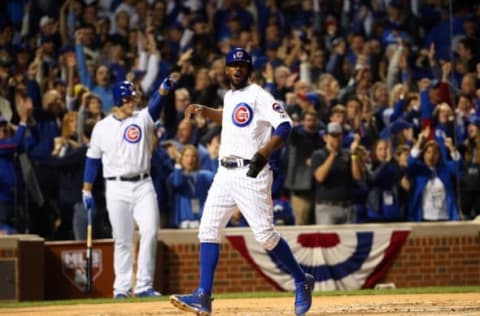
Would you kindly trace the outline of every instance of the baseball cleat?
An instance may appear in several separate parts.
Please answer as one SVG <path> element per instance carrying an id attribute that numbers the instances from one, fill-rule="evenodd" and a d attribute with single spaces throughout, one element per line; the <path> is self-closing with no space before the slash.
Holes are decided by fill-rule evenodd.
<path id="1" fill-rule="evenodd" d="M 196 313 L 197 316 L 211 316 L 211 302 L 214 300 L 201 288 L 199 288 L 190 295 L 170 295 L 170 303 L 174 306 L 181 310 Z"/>
<path id="2" fill-rule="evenodd" d="M 302 316 L 306 314 L 311 307 L 312 299 L 312 293 L 314 288 L 315 280 L 313 276 L 307 273 L 305 275 L 306 279 L 302 282 L 295 283 L 296 287 L 295 308 L 295 312 L 296 316 Z"/>
<path id="3" fill-rule="evenodd" d="M 157 297 L 161 296 L 161 293 L 157 291 L 152 288 L 150 288 L 142 292 L 136 293 L 135 292 L 135 297 Z"/>
<path id="4" fill-rule="evenodd" d="M 126 299 L 130 297 L 131 296 L 127 293 L 118 293 L 114 295 L 114 299 Z"/>

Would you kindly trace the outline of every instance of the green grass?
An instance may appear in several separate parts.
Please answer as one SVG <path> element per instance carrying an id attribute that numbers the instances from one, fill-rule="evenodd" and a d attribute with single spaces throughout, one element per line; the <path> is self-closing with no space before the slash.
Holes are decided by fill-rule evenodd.
<path id="1" fill-rule="evenodd" d="M 315 292 L 313 296 L 344 296 L 367 295 L 388 295 L 411 294 L 459 293 L 480 293 L 480 286 L 446 286 L 444 287 L 434 287 L 412 288 L 387 289 L 383 290 L 369 289 L 346 291 L 331 291 Z M 250 298 L 273 297 L 284 297 L 291 296 L 293 293 L 285 292 L 251 292 L 247 293 L 231 293 L 215 295 L 216 298 Z"/>
<path id="2" fill-rule="evenodd" d="M 350 291 L 335 291 L 315 292 L 313 296 L 344 296 L 367 295 L 390 295 L 409 294 L 462 293 L 480 293 L 480 286 L 449 286 L 447 287 L 435 287 L 413 288 L 388 289 L 382 290 L 369 289 Z M 51 306 L 60 305 L 91 304 L 101 304 L 122 303 L 148 301 L 168 301 L 168 294 L 159 298 L 134 298 L 122 300 L 116 300 L 104 298 L 48 301 L 0 303 L 0 308 L 11 308 Z M 288 297 L 293 295 L 289 292 L 250 292 L 246 293 L 235 293 L 215 294 L 215 299 L 230 298 L 228 299 L 257 298 Z"/>

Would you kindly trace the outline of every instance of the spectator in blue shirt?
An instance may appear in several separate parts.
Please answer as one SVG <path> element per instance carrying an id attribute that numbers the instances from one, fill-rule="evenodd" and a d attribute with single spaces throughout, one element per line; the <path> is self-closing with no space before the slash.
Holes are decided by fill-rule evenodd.
<path id="1" fill-rule="evenodd" d="M 15 132 L 12 128 L 9 123 L 4 117 L 0 115 L 0 225 L 4 224 L 8 225 L 12 224 L 16 196 L 18 196 L 19 182 L 17 175 L 15 164 L 15 154 L 24 150 L 25 140 L 25 135 L 27 127 L 27 123 L 31 118 L 31 102 L 29 105 L 23 100 L 18 109 L 18 113 L 20 120 L 19 124 Z"/>
<path id="2" fill-rule="evenodd" d="M 109 113 L 113 105 L 113 98 L 110 79 L 111 75 L 106 65 L 100 65 L 94 69 L 94 80 L 91 78 L 85 57 L 83 44 L 84 38 L 84 29 L 79 29 L 75 34 L 75 46 L 78 69 L 81 83 L 87 87 L 92 92 L 99 96 L 102 101 L 103 109 L 104 113 Z"/>
<path id="3" fill-rule="evenodd" d="M 181 228 L 197 228 L 203 211 L 203 207 L 206 199 L 208 190 L 213 180 L 214 175 L 211 171 L 199 169 L 199 157 L 197 148 L 192 145 L 185 145 L 182 149 L 178 160 L 172 173 L 169 177 L 169 183 L 172 187 L 173 209 L 173 214 L 172 221 L 174 226 Z"/>
<path id="4" fill-rule="evenodd" d="M 395 159 L 392 158 L 392 151 L 390 141 L 381 139 L 373 146 L 372 155 L 372 166 L 368 172 L 366 182 L 368 186 L 367 209 L 368 221 L 402 221 L 404 218 L 404 211 L 401 207 L 400 194 L 400 184 L 403 174 L 400 166 Z"/>
<path id="5" fill-rule="evenodd" d="M 200 169 L 209 170 L 215 174 L 218 170 L 219 162 L 218 158 L 221 132 L 221 126 L 215 126 L 210 128 L 201 139 L 198 147 L 200 162 Z"/>
<path id="6" fill-rule="evenodd" d="M 461 158 L 450 137 L 445 140 L 445 146 L 449 149 L 452 160 L 447 161 L 445 157 L 441 155 L 440 146 L 435 140 L 431 140 L 424 143 L 427 137 L 429 131 L 425 130 L 420 133 L 417 141 L 411 151 L 408 161 L 408 171 L 411 178 L 413 179 L 411 191 L 412 192 L 408 209 L 408 219 L 411 221 L 428 221 L 451 220 L 458 220 L 459 216 L 456 204 L 455 191 L 455 186 L 452 177 L 460 172 L 459 163 Z"/>

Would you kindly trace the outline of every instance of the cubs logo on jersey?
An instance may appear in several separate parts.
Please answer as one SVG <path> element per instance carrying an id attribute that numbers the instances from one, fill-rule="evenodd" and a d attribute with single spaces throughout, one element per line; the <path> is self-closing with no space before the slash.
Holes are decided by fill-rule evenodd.
<path id="1" fill-rule="evenodd" d="M 232 121 L 234 125 L 240 127 L 244 127 L 250 124 L 250 123 L 253 118 L 253 111 L 251 107 L 246 103 L 242 102 L 242 103 L 237 104 L 233 110 L 232 115 Z"/>
<path id="2" fill-rule="evenodd" d="M 285 111 L 283 107 L 280 103 L 276 102 L 275 101 L 272 105 L 272 109 L 276 112 L 281 113 L 279 114 L 284 114 L 285 112 Z"/>
<path id="3" fill-rule="evenodd" d="M 123 137 L 126 141 L 133 144 L 134 143 L 138 143 L 141 139 L 142 135 L 142 131 L 140 127 L 136 124 L 130 124 L 132 125 L 128 125 L 125 129 Z"/>

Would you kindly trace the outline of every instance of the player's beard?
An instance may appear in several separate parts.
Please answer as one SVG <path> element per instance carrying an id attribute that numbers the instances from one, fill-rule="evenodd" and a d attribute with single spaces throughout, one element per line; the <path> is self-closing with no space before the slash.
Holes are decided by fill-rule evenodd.
<path id="1" fill-rule="evenodd" d="M 248 85 L 249 75 L 245 76 L 245 77 L 238 80 L 232 79 L 233 78 L 228 78 L 229 83 L 232 89 L 237 90 L 237 89 L 241 89 Z"/>

